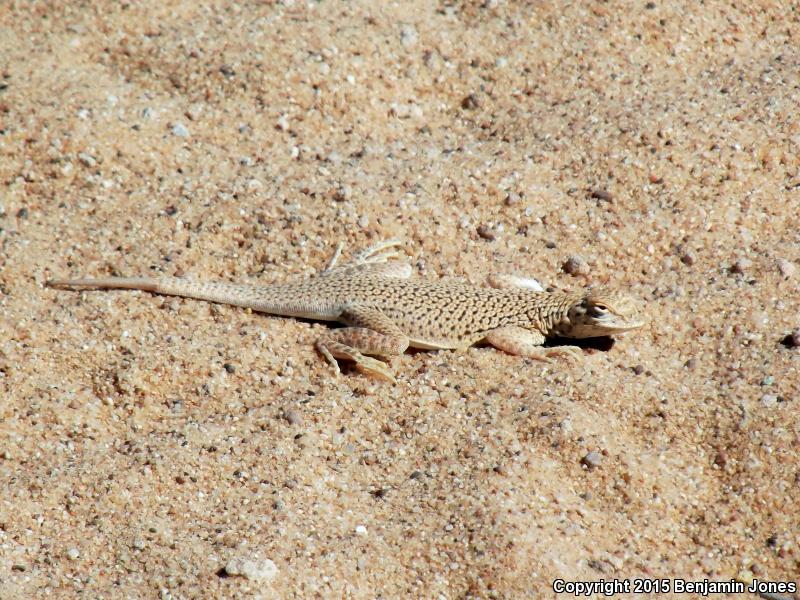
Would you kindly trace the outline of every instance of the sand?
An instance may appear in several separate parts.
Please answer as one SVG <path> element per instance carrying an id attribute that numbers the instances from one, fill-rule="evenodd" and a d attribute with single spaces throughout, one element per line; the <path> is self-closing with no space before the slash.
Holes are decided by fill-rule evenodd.
<path id="1" fill-rule="evenodd" d="M 800 573 L 800 353 L 791 334 L 800 327 L 800 30 L 797 12 L 773 3 L 557 2 L 164 2 L 9 2 L 0 10 L 0 598 L 552 598 L 553 581 L 661 579 L 790 581 Z M 65 292 L 42 287 L 47 278 L 74 275 L 174 275 L 262 284 L 313 273 L 322 267 L 340 240 L 352 251 L 387 238 L 402 238 L 418 277 L 463 277 L 480 284 L 492 271 L 526 274 L 557 290 L 601 285 L 627 289 L 640 302 L 649 325 L 609 343 L 588 345 L 582 365 L 538 363 L 490 349 L 408 353 L 392 362 L 398 385 L 382 384 L 349 369 L 337 379 L 312 344 L 327 325 L 270 317 L 234 308 L 137 292 Z"/>

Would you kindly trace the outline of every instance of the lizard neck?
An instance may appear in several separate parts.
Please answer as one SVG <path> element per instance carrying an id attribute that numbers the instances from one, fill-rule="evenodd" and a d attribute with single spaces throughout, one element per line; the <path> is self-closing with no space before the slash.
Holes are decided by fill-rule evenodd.
<path id="1" fill-rule="evenodd" d="M 569 312 L 574 303 L 580 300 L 583 295 L 582 293 L 574 294 L 557 294 L 547 294 L 546 300 L 534 309 L 533 314 L 529 315 L 533 322 L 545 337 L 554 337 L 563 335 L 565 329 L 569 324 Z"/>

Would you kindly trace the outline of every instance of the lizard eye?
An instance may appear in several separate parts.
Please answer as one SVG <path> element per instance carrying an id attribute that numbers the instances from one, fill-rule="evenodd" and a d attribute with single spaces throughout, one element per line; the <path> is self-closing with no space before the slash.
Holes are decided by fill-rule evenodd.
<path id="1" fill-rule="evenodd" d="M 589 312 L 590 316 L 595 317 L 601 317 L 608 313 L 608 307 L 603 304 L 596 304 L 591 306 L 588 312 Z"/>

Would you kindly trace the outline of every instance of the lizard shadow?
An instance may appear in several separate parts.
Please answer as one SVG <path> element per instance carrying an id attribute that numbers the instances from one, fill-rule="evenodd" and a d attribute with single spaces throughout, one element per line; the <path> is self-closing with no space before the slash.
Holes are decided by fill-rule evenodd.
<path id="1" fill-rule="evenodd" d="M 616 341 L 612 336 L 601 336 L 590 338 L 578 338 L 556 337 L 548 338 L 543 346 L 548 347 L 554 347 L 566 345 L 579 347 L 583 349 L 589 349 L 607 352 L 612 349 Z"/>
<path id="2" fill-rule="evenodd" d="M 554 347 L 566 345 L 606 352 L 610 351 L 613 347 L 616 341 L 615 337 L 609 336 L 603 336 L 588 338 L 572 338 L 555 336 L 546 339 L 543 347 Z M 405 352 L 409 354 L 426 353 L 432 350 L 417 348 L 409 346 Z M 330 329 L 337 329 L 345 326 L 340 323 L 334 322 L 324 322 Z M 295 319 L 301 322 L 312 323 L 323 323 L 323 321 L 317 321 L 312 319 L 300 318 Z M 474 345 L 480 347 L 491 346 L 485 342 L 480 342 Z"/>

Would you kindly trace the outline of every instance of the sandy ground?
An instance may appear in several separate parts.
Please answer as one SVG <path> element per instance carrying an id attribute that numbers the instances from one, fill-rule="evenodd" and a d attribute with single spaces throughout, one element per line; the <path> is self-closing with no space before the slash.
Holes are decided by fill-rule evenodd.
<path id="1" fill-rule="evenodd" d="M 702 2 L 268 2 L 112 1 L 94 2 L 5 2 L 0 4 L 0 586 L 1 598 L 467 598 L 552 596 L 552 580 L 663 578 L 724 581 L 739 576 L 786 582 L 800 574 L 800 354 L 790 335 L 800 324 L 800 17 L 788 4 Z M 459 276 L 480 283 L 489 272 L 520 272 L 563 290 L 601 284 L 626 289 L 642 303 L 647 328 L 585 351 L 583 364 L 542 364 L 489 349 L 407 353 L 393 362 L 398 384 L 382 384 L 350 370 L 337 379 L 312 346 L 326 326 L 139 292 L 64 292 L 42 287 L 49 276 L 162 274 L 265 283 L 318 271 L 340 240 L 355 250 L 385 238 L 401 238 L 419 277 Z M 583 260 L 571 275 L 562 266 L 577 255 Z"/>

